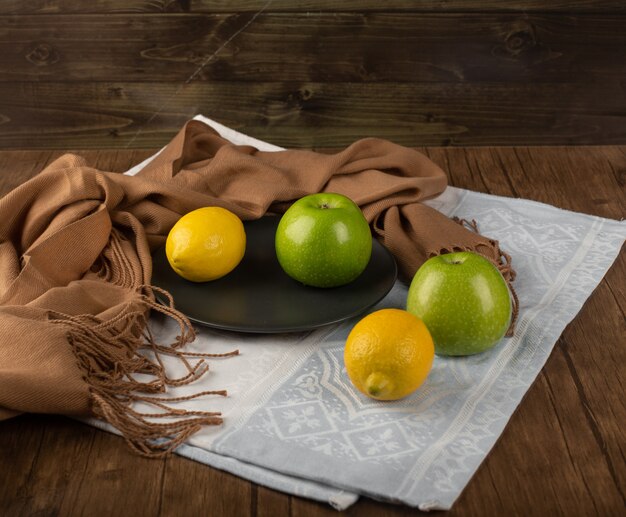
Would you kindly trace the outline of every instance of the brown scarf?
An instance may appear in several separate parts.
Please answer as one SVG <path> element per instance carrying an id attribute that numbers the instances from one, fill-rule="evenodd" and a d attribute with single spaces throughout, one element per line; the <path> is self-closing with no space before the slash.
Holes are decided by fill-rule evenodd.
<path id="1" fill-rule="evenodd" d="M 509 283 L 515 277 L 508 258 L 500 249 L 497 242 L 484 237 L 419 202 L 442 192 L 446 186 L 446 174 L 421 153 L 380 139 L 361 139 L 334 156 L 299 150 L 263 152 L 249 146 L 234 146 L 200 121 L 191 121 L 138 176 L 133 177 L 91 169 L 80 156 L 66 155 L 0 200 L 0 420 L 25 412 L 96 415 L 119 429 L 133 448 L 143 455 L 156 456 L 169 452 L 204 425 L 220 424 L 220 413 L 180 411 L 163 403 L 179 400 L 160 396 L 170 386 L 190 383 L 208 370 L 205 359 L 213 354 L 188 354 L 179 349 L 195 338 L 188 320 L 173 307 L 156 304 L 151 286 L 151 251 L 162 245 L 169 230 L 182 214 L 203 206 L 215 205 L 227 208 L 245 220 L 256 219 L 268 212 L 281 213 L 295 200 L 307 194 L 323 191 L 343 193 L 360 205 L 376 236 L 395 256 L 404 278 L 409 279 L 427 258 L 451 250 L 471 250 L 481 253 L 498 266 Z M 156 344 L 145 323 L 151 309 L 173 317 L 180 324 L 180 335 L 173 345 Z M 176 355 L 187 366 L 188 374 L 182 378 L 170 379 L 162 365 L 160 354 Z M 152 403 L 160 420 L 132 409 L 132 402 L 140 400 Z M 139 373 L 152 374 L 150 383 L 135 379 Z M 151 359 L 138 351 L 146 348 L 154 352 Z M 226 395 L 221 390 L 193 395 Z"/>

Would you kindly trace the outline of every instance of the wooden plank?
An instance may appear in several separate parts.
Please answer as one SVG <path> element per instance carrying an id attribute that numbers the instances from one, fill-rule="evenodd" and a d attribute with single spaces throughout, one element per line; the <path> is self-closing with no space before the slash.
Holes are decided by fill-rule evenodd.
<path id="1" fill-rule="evenodd" d="M 565 414 L 572 433 L 576 432 L 586 445 L 574 451 L 582 457 L 578 464 L 587 484 L 593 492 L 607 496 L 602 499 L 594 497 L 595 504 L 606 516 L 626 504 L 626 464 L 623 460 L 626 456 L 626 434 L 622 424 L 626 419 L 626 405 L 623 394 L 626 390 L 626 350 L 623 345 L 623 338 L 626 334 L 626 317 L 616 301 L 611 285 L 623 285 L 626 266 L 626 255 L 622 253 L 616 265 L 581 311 L 583 319 L 575 319 L 564 334 L 562 350 L 563 360 L 574 382 L 583 410 L 574 414 L 565 410 Z M 580 432 L 581 418 L 585 419 L 588 437 Z M 597 475 L 600 467 L 609 474 Z M 559 385 L 554 389 L 559 394 Z"/>
<path id="2" fill-rule="evenodd" d="M 237 14 L 107 15 L 0 16 L 0 81 L 149 81 L 172 82 L 206 81 L 416 82 L 478 83 L 487 82 L 554 82 L 590 84 L 612 80 L 617 82 L 626 80 L 626 15 L 606 14 L 575 15 L 549 14 L 476 14 L 372 13 L 367 15 L 350 13 L 265 13 L 257 17 L 253 12 Z"/>
<path id="3" fill-rule="evenodd" d="M 90 13 L 107 14 L 130 13 L 159 13 L 184 12 L 189 10 L 189 0 L 91 0 L 87 1 L 77 0 L 1 0 L 0 5 L 0 15 L 50 14 Z"/>
<path id="4" fill-rule="evenodd" d="M 46 431 L 29 479 L 29 483 L 40 488 L 36 491 L 28 491 L 29 495 L 25 500 L 24 515 L 51 514 L 59 514 L 67 502 L 66 495 L 77 487 L 82 485 L 82 475 L 90 470 L 89 459 L 91 448 L 98 432 L 94 429 L 57 416 L 51 416 L 46 419 Z"/>
<path id="5" fill-rule="evenodd" d="M 259 517 L 290 516 L 290 501 L 291 497 L 283 493 L 260 486 L 253 485 L 253 494 L 256 493 L 256 499 L 253 498 L 253 503 L 257 503 L 251 509 L 251 514 Z"/>
<path id="6" fill-rule="evenodd" d="M 120 437 L 101 431 L 96 431 L 85 425 L 72 423 L 74 431 L 67 430 L 63 433 L 59 433 L 58 440 L 66 439 L 67 435 L 74 436 L 79 428 L 90 429 L 94 434 L 92 442 L 87 453 L 81 457 L 85 466 L 70 466 L 65 477 L 68 481 L 58 511 L 58 515 L 156 515 L 161 503 L 160 480 L 163 474 L 165 460 L 152 460 L 140 457 L 130 451 Z M 64 449 L 48 453 L 47 460 L 51 463 L 63 456 Z M 41 514 L 50 514 L 50 507 L 41 506 Z M 54 474 L 55 470 L 51 465 L 50 469 Z"/>
<path id="7" fill-rule="evenodd" d="M 410 12 L 490 12 L 517 11 L 581 12 L 624 12 L 626 7 L 621 0 L 553 0 L 548 3 L 544 0 L 515 0 L 504 2 L 500 0 L 419 0 L 386 0 L 382 2 L 378 0 L 300 0 L 296 3 L 292 0 L 256 0 L 239 0 L 233 4 L 232 0 L 191 0 L 190 11 L 195 12 L 215 12 L 254 11 L 264 8 L 269 11 L 299 12 L 304 11 L 348 12 L 401 11 Z"/>
<path id="8" fill-rule="evenodd" d="M 61 154 L 60 152 L 44 151 L 14 151 L 0 153 L 0 196 L 2 196 L 37 174 L 48 164 Z"/>
<path id="9" fill-rule="evenodd" d="M 79 150 L 75 151 L 69 150 L 43 151 L 35 150 L 0 151 L 0 198 L 18 186 L 36 175 L 55 160 L 66 153 L 74 153 L 84 157 L 89 166 L 112 167 L 111 172 L 123 172 L 154 154 L 154 150 L 108 150 L 104 151 L 92 150 Z M 103 156 L 109 156 L 110 160 L 103 160 Z"/>
<path id="10" fill-rule="evenodd" d="M 222 517 L 237 517 L 249 515 L 256 515 L 251 511 L 256 509 L 252 495 L 255 491 L 251 483 L 228 473 L 219 471 L 180 457 L 173 456 L 167 460 L 167 466 L 161 489 L 162 503 L 159 514 L 164 517 L 177 517 L 181 515 L 213 515 Z"/>
<path id="11" fill-rule="evenodd" d="M 153 83 L 97 83 L 93 84 L 41 83 L 0 84 L 0 148 L 90 148 L 158 147 L 164 145 L 190 117 L 202 113 L 243 132 L 288 147 L 340 147 L 366 136 L 383 137 L 408 146 L 431 145 L 587 144 L 626 142 L 626 98 L 620 85 L 602 82 L 585 85 L 561 84 L 500 84 L 460 85 L 456 84 L 264 83 L 257 84 L 216 82 L 181 85 Z"/>
<path id="12" fill-rule="evenodd" d="M 31 416 L 20 416 L 7 421 L 0 422 L 0 508 L 9 515 L 24 515 L 26 506 L 31 495 L 31 480 L 38 456 L 46 431 L 45 426 L 38 426 Z"/>
<path id="13" fill-rule="evenodd" d="M 498 150 L 497 154 L 501 162 L 500 170 L 505 171 L 515 187 L 518 196 L 551 204 L 567 209 L 617 219 L 622 219 L 626 206 L 624 196 L 614 194 L 624 191 L 613 172 L 614 169 L 622 170 L 626 169 L 626 157 L 615 155 L 612 164 L 608 164 L 602 147 L 596 148 L 574 147 L 570 149 L 552 148 L 541 150 L 534 148 L 516 148 L 513 153 Z M 527 170 L 533 168 L 532 183 Z"/>
<path id="14" fill-rule="evenodd" d="M 347 12 L 401 11 L 416 12 L 500 12 L 505 11 L 546 12 L 625 12 L 626 7 L 621 0 L 554 0 L 548 4 L 543 0 L 518 0 L 507 2 L 499 0 L 424 0 L 417 2 L 410 0 L 371 0 L 367 1 L 359 0 L 300 0 L 296 3 L 292 0 L 239 0 L 235 3 L 231 0 L 92 0 L 88 2 L 77 0 L 4 0 L 0 4 L 0 14 L 98 13 L 174 12 L 187 11 L 196 13 L 209 12 L 240 12 L 264 10 L 268 12 L 304 12 L 308 11 Z"/>

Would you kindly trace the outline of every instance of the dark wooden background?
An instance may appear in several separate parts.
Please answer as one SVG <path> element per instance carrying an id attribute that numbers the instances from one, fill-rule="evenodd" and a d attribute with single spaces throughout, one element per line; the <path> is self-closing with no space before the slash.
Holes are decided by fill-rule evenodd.
<path id="1" fill-rule="evenodd" d="M 255 136 L 291 147 L 339 147 L 365 136 L 380 136 L 407 145 L 500 145 L 609 144 L 626 143 L 626 0 L 375 0 L 239 0 L 1 0 L 0 5 L 0 148 L 155 148 L 165 143 L 187 119 L 199 112 Z"/>

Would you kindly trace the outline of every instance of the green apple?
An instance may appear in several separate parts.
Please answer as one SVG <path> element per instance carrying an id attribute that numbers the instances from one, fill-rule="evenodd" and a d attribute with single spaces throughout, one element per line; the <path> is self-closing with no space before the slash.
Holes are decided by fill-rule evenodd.
<path id="1" fill-rule="evenodd" d="M 506 282 L 496 267 L 482 256 L 471 252 L 457 252 L 432 257 L 419 268 L 412 281 L 408 292 L 407 303 L 407 310 L 424 321 L 434 340 L 436 354 L 441 355 L 461 356 L 479 353 L 489 349 L 499 342 L 509 327 L 512 309 L 510 294 Z"/>
<path id="2" fill-rule="evenodd" d="M 366 267 L 370 259 L 372 248 L 372 235 L 368 224 L 359 207 L 348 197 L 334 193 L 319 193 L 306 196 L 295 202 L 283 215 L 276 230 L 275 245 L 278 261 L 285 272 L 294 279 L 306 285 L 317 287 L 334 287 L 350 283 L 358 277 Z"/>

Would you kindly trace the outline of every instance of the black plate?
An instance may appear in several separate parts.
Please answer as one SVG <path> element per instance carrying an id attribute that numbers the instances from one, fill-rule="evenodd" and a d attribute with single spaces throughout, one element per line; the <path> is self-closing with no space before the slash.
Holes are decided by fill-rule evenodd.
<path id="1" fill-rule="evenodd" d="M 216 328 L 245 332 L 264 333 L 303 331 L 341 321 L 364 311 L 382 299 L 392 288 L 397 276 L 397 268 L 394 258 L 388 250 L 374 240 L 371 259 L 365 271 L 351 284 L 334 288 L 317 288 L 305 286 L 285 275 L 277 260 L 274 245 L 275 231 L 280 218 L 269 216 L 245 223 L 247 243 L 245 256 L 239 265 L 228 275 L 212 282 L 196 283 L 185 280 L 176 274 L 169 265 L 163 247 L 153 254 L 153 284 L 170 292 L 175 300 L 176 307 L 192 321 Z"/>

